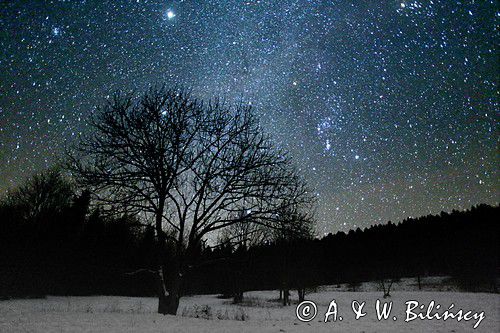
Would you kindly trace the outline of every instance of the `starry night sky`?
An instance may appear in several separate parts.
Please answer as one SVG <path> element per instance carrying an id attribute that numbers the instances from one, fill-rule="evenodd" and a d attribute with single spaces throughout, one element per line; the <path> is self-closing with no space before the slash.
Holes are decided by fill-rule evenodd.
<path id="1" fill-rule="evenodd" d="M 311 0 L 249 1 L 154 1 L 1 1 L 0 11 L 0 193 L 20 183 L 26 177 L 51 165 L 61 156 L 62 148 L 76 139 L 79 133 L 89 130 L 85 122 L 93 109 L 117 89 L 142 91 L 150 84 L 161 82 L 189 86 L 200 99 L 221 96 L 233 101 L 243 100 L 255 106 L 264 126 L 292 155 L 318 197 L 318 233 L 343 230 L 453 209 L 463 209 L 479 203 L 497 204 L 499 198 L 498 183 L 497 123 L 499 108 L 498 73 L 499 10 L 497 1 L 392 1 L 317 1 Z"/>

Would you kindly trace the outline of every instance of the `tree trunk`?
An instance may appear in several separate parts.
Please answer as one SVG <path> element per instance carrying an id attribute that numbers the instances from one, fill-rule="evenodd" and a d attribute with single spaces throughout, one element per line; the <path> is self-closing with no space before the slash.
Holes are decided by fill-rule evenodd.
<path id="1" fill-rule="evenodd" d="M 166 315 L 166 314 L 175 315 L 177 314 L 179 304 L 181 281 L 181 272 L 179 262 L 178 263 L 179 258 L 175 258 L 172 268 L 171 274 L 167 275 L 167 270 L 165 261 L 167 253 L 166 248 L 166 238 L 163 230 L 162 229 L 162 217 L 165 199 L 164 198 L 160 200 L 158 210 L 155 217 L 155 228 L 157 239 L 157 259 L 159 268 L 158 275 L 159 284 L 158 289 L 158 300 L 159 298 L 158 307 L 158 313 Z M 167 276 L 168 276 L 170 284 L 167 286 Z M 174 256 L 180 255 L 177 252 Z"/>
<path id="2" fill-rule="evenodd" d="M 243 285 L 245 280 L 245 276 L 243 272 L 242 273 L 243 267 L 237 267 L 233 278 L 233 302 L 234 304 L 238 304 L 242 302 L 243 301 L 245 286 Z M 238 265 L 242 265 L 242 261 L 237 261 L 236 264 Z"/>
<path id="3" fill-rule="evenodd" d="M 291 305 L 290 304 L 290 298 L 289 300 L 290 293 L 288 288 L 286 286 L 283 290 L 283 306 Z"/>
<path id="4" fill-rule="evenodd" d="M 161 314 L 165 314 L 163 315 L 169 314 L 167 310 L 167 300 L 168 296 L 164 295 L 162 294 L 164 293 L 160 293 L 159 296 L 158 309 L 158 313 Z"/>
<path id="5" fill-rule="evenodd" d="M 180 295 L 181 280 L 181 276 L 177 271 L 176 274 L 172 274 L 171 279 L 171 283 L 167 290 L 166 283 L 163 272 L 160 276 L 160 281 L 158 309 L 158 313 L 163 314 L 176 315 L 178 310 Z M 162 271 L 165 272 L 164 268 Z"/>
<path id="6" fill-rule="evenodd" d="M 381 282 L 383 289 L 384 293 L 383 298 L 386 298 L 391 297 L 390 292 L 392 285 L 394 281 L 395 280 L 391 279 L 389 280 L 389 284 L 386 289 L 386 286 L 384 280 L 383 278 Z"/>
<path id="7" fill-rule="evenodd" d="M 289 278 L 288 261 L 289 248 L 288 244 L 285 244 L 285 246 L 283 250 L 283 268 L 282 272 L 283 276 L 282 279 L 283 301 L 283 306 L 291 305 L 290 304 L 290 291 L 288 283 L 289 282 Z"/>
<path id="8" fill-rule="evenodd" d="M 305 299 L 305 288 L 300 288 L 300 286 L 297 290 L 299 299 L 299 303 L 303 302 Z"/>
<path id="9" fill-rule="evenodd" d="M 233 303 L 236 304 L 238 304 L 242 302 L 243 300 L 243 295 L 244 293 L 240 291 L 237 291 L 234 295 L 233 299 Z"/>
<path id="10" fill-rule="evenodd" d="M 166 296 L 160 295 L 159 299 L 158 308 L 158 313 L 160 314 L 167 315 L 176 315 L 177 313 L 178 308 L 179 304 L 179 299 L 178 294 L 176 298 L 174 295 L 170 295 Z"/>

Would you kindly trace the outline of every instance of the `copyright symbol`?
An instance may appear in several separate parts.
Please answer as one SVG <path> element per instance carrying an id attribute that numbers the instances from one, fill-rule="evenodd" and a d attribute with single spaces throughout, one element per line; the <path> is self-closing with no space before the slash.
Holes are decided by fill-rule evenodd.
<path id="1" fill-rule="evenodd" d="M 312 320 L 316 317 L 317 313 L 317 307 L 315 303 L 311 301 L 304 301 L 297 305 L 296 310 L 296 315 L 299 320 L 303 322 L 308 322 Z"/>

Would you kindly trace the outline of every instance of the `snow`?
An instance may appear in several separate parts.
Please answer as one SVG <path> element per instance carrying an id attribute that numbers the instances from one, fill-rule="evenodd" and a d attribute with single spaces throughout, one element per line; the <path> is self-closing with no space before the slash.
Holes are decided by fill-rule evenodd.
<path id="1" fill-rule="evenodd" d="M 443 278 L 427 278 L 422 281 L 426 291 L 418 291 L 415 284 L 415 279 L 404 279 L 392 287 L 391 297 L 384 300 L 376 282 L 365 283 L 355 292 L 349 292 L 347 285 L 319 287 L 316 291 L 307 294 L 306 299 L 316 302 L 318 310 L 317 318 L 307 323 L 299 321 L 295 314 L 297 294 L 292 292 L 292 306 L 282 307 L 277 299 L 278 291 L 257 291 L 245 293 L 245 301 L 239 305 L 231 304 L 231 300 L 221 299 L 214 295 L 187 296 L 182 298 L 177 316 L 165 316 L 156 314 L 157 300 L 153 298 L 117 297 L 113 296 L 61 297 L 50 296 L 44 299 L 0 300 L 0 332 L 333 332 L 500 332 L 500 295 L 484 293 L 464 293 L 455 291 L 449 286 L 443 286 Z M 451 303 L 455 304 L 454 310 L 462 309 L 477 312 L 484 311 L 485 318 L 476 330 L 472 329 L 476 320 L 466 321 L 446 320 L 416 320 L 405 322 L 405 302 L 415 300 L 426 305 L 433 300 L 441 305 L 444 312 Z M 393 302 L 393 309 L 388 320 L 378 321 L 375 312 L 375 303 L 378 299 L 384 302 Z M 334 298 L 338 307 L 338 315 L 343 317 L 342 321 L 324 323 L 324 315 Z M 367 315 L 355 321 L 351 305 L 353 300 L 366 303 L 364 309 Z M 399 318 L 395 322 L 392 318 L 393 314 Z"/>

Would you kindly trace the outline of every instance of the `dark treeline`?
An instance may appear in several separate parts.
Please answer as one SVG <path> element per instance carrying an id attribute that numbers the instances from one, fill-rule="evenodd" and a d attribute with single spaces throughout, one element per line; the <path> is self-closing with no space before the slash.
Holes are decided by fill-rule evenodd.
<path id="1" fill-rule="evenodd" d="M 364 230 L 358 229 L 345 233 L 341 232 L 318 239 L 264 245 L 247 250 L 241 249 L 233 253 L 230 260 L 223 260 L 230 251 L 228 247 L 205 252 L 206 260 L 216 263 L 209 266 L 199 268 L 199 273 L 193 276 L 192 286 L 199 285 L 195 292 L 207 290 L 217 293 L 233 286 L 247 290 L 270 288 L 301 289 L 326 284 L 348 283 L 355 289 L 360 282 L 367 281 L 397 280 L 403 277 L 415 277 L 419 284 L 422 276 L 450 276 L 458 288 L 470 291 L 497 291 L 496 281 L 499 270 L 499 227 L 498 218 L 499 208 L 486 205 L 478 205 L 466 211 L 456 211 L 406 220 L 398 224 L 375 225 Z M 211 281 L 206 279 L 212 277 Z"/>
<path id="2" fill-rule="evenodd" d="M 220 293 L 240 300 L 244 291 L 263 289 L 299 290 L 303 298 L 305 290 L 323 284 L 349 283 L 354 287 L 362 281 L 438 275 L 450 275 L 465 289 L 473 291 L 496 291 L 495 281 L 498 274 L 499 260 L 499 225 L 496 220 L 499 208 L 481 205 L 467 211 L 447 213 L 406 220 L 399 224 L 376 225 L 366 229 L 326 236 L 321 239 L 287 241 L 283 240 L 247 248 L 229 243 L 213 248 L 207 245 L 200 248 L 183 284 L 183 293 Z M 55 170 L 33 178 L 20 188 L 9 193 L 0 203 L 0 296 L 7 297 L 40 296 L 48 294 L 59 295 L 84 295 L 95 294 L 156 296 L 157 283 L 154 272 L 154 230 L 142 224 L 134 217 L 107 217 L 98 210 L 90 208 L 90 194 L 85 192 L 79 193 Z"/>
<path id="3" fill-rule="evenodd" d="M 101 215 L 98 210 L 90 211 L 89 207 L 90 199 L 89 193 L 76 194 L 70 185 L 58 171 L 54 170 L 35 177 L 22 187 L 10 193 L 0 204 L 0 295 L 17 297 L 24 296 L 38 296 L 47 294 L 62 295 L 112 294 L 133 295 L 155 294 L 154 279 L 146 284 L 144 280 L 140 283 L 124 273 L 133 271 L 138 267 L 147 267 L 152 249 L 152 234 L 137 224 L 137 220 L 129 217 L 115 218 L 107 218 Z"/>

